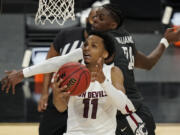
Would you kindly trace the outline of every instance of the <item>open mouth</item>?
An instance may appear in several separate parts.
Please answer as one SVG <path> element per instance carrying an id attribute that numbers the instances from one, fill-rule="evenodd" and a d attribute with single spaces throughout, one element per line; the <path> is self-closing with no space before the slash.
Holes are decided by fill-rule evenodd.
<path id="1" fill-rule="evenodd" d="M 88 54 L 83 54 L 84 59 L 88 59 L 92 57 Z"/>

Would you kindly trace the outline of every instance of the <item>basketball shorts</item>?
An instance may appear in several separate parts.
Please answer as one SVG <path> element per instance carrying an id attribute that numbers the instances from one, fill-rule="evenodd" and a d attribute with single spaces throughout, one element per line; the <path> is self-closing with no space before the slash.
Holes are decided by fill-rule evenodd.
<path id="1" fill-rule="evenodd" d="M 67 118 L 67 111 L 66 111 L 62 113 L 58 112 L 54 106 L 52 102 L 52 94 L 51 94 L 48 101 L 48 106 L 46 110 L 42 113 L 42 116 L 40 121 L 39 130 L 39 135 L 62 135 L 66 132 Z"/>

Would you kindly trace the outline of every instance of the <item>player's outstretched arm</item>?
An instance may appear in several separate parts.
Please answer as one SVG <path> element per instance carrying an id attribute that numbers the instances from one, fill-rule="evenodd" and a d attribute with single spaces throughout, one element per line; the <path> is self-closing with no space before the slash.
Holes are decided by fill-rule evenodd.
<path id="1" fill-rule="evenodd" d="M 147 56 L 142 53 L 143 52 L 137 51 L 136 50 L 135 61 L 135 67 L 144 69 L 148 70 L 152 69 L 152 68 L 158 61 L 163 54 L 166 49 L 167 47 L 168 49 L 169 44 L 173 43 L 177 41 L 180 41 L 180 28 L 176 31 L 172 28 L 168 28 L 170 29 L 167 29 L 165 33 L 163 38 L 161 40 L 158 46 Z"/>
<path id="2" fill-rule="evenodd" d="M 60 56 L 54 57 L 50 59 L 46 60 L 41 63 L 31 66 L 22 70 L 16 71 L 16 70 L 7 74 L 7 76 L 2 79 L 1 82 L 2 85 L 2 89 L 3 91 L 6 87 L 6 91 L 7 93 L 12 86 L 14 93 L 15 91 L 15 86 L 19 83 L 25 78 L 33 76 L 37 74 L 41 74 L 55 72 L 59 69 L 59 67 L 68 62 L 76 62 L 82 59 L 83 59 L 82 49 L 80 48 L 72 52 L 67 54 L 67 55 Z"/>
<path id="3" fill-rule="evenodd" d="M 25 77 L 29 77 L 33 76 L 37 74 L 41 74 L 55 72 L 64 64 L 68 62 L 78 62 L 78 61 L 83 59 L 83 55 L 82 50 L 83 49 L 79 48 L 65 55 L 61 56 L 54 57 L 44 61 L 40 63 L 27 68 L 23 69 L 23 73 Z"/>

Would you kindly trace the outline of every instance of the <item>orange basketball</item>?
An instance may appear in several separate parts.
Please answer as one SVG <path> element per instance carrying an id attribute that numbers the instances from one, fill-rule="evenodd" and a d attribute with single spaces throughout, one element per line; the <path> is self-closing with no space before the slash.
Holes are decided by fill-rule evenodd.
<path id="1" fill-rule="evenodd" d="M 61 87 L 65 85 L 67 85 L 66 91 L 67 89 L 68 93 L 69 91 L 71 96 L 75 96 L 79 95 L 84 92 L 86 91 L 90 84 L 91 78 L 90 72 L 89 71 L 86 67 L 86 66 L 81 64 L 77 62 L 70 62 L 65 64 L 59 69 L 60 70 L 56 73 L 59 74 L 59 79 L 62 78 L 63 80 L 63 81 L 60 86 Z"/>

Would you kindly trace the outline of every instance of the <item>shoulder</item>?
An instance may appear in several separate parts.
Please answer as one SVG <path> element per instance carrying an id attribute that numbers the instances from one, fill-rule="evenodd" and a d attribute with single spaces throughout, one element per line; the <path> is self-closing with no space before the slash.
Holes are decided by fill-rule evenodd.
<path id="1" fill-rule="evenodd" d="M 122 71 L 119 67 L 115 66 L 114 65 L 111 69 L 111 75 L 114 79 L 115 76 L 115 78 L 119 78 L 121 81 L 121 79 L 124 80 L 123 72 Z"/>
<path id="2" fill-rule="evenodd" d="M 122 74 L 122 70 L 118 67 L 117 66 L 113 66 L 111 69 L 111 73 L 114 74 Z"/>

